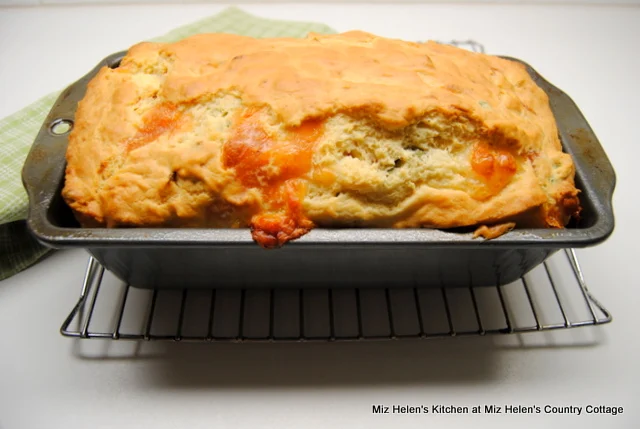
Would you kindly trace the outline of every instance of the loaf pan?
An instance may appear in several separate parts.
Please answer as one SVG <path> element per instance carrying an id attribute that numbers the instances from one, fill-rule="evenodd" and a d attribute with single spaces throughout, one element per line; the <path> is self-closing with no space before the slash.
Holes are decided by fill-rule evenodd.
<path id="1" fill-rule="evenodd" d="M 83 96 L 88 82 L 103 66 L 116 68 L 125 52 L 106 57 L 95 69 L 65 90 L 54 104 L 35 141 L 23 169 L 23 181 L 29 197 L 28 227 L 39 241 L 54 248 L 84 248 L 116 276 L 136 287 L 151 288 L 214 287 L 294 287 L 339 286 L 362 287 L 448 286 L 455 287 L 500 285 L 515 281 L 561 248 L 577 248 L 595 245 L 605 240 L 614 230 L 612 199 L 615 182 L 615 173 L 603 149 L 580 111 L 568 96 L 545 80 L 527 64 L 523 63 L 534 80 L 548 95 L 565 151 L 571 154 L 576 166 L 576 186 L 582 191 L 580 196 L 583 209 L 580 220 L 563 229 L 516 229 L 494 240 L 472 239 L 472 229 L 448 231 L 425 229 L 314 229 L 303 237 L 275 250 L 265 250 L 253 242 L 248 229 L 80 228 L 61 196 L 63 186 L 68 132 L 58 132 L 60 122 L 73 123 L 76 106 Z"/>

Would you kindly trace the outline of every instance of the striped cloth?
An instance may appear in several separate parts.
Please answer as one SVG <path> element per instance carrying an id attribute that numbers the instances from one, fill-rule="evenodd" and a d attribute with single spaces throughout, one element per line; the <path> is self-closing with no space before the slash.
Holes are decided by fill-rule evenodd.
<path id="1" fill-rule="evenodd" d="M 27 216 L 28 200 L 21 181 L 21 170 L 31 145 L 45 118 L 59 93 L 52 93 L 12 115 L 0 120 L 0 280 L 11 276 L 33 264 L 46 255 L 49 249 L 42 246 L 29 234 L 24 220 Z M 237 8 L 229 8 L 216 15 L 176 29 L 153 41 L 168 42 L 176 41 L 194 34 L 219 32 L 245 35 L 255 37 L 303 37 L 310 32 L 323 33 L 334 33 L 331 28 L 323 24 L 263 19 L 250 15 Z"/>

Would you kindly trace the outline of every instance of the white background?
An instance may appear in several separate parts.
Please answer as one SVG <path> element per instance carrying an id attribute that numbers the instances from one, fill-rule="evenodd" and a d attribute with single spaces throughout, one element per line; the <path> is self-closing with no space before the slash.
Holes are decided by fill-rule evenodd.
<path id="1" fill-rule="evenodd" d="M 0 0 L 0 5 L 15 5 L 19 6 L 40 5 L 95 4 L 167 4 L 190 3 L 218 3 L 223 4 L 228 2 L 217 0 L 188 0 L 184 1 L 168 0 Z M 569 4 L 588 5 L 592 4 L 605 5 L 617 5 L 640 4 L 640 0 L 494 0 L 490 3 L 519 4 Z M 271 0 L 256 0 L 252 1 L 237 1 L 236 4 L 284 3 L 315 3 L 334 4 L 357 3 L 369 4 L 372 3 L 389 3 L 388 1 L 380 0 L 348 0 L 344 1 L 336 0 L 301 0 L 293 1 Z M 395 3 L 443 3 L 443 1 L 431 0 L 401 0 Z M 449 0 L 448 3 L 487 3 L 486 1 L 480 0 Z"/>
<path id="2" fill-rule="evenodd" d="M 615 316 L 612 325 L 539 336 L 531 347 L 526 336 L 522 346 L 505 345 L 503 338 L 488 338 L 370 344 L 214 345 L 163 344 L 143 346 L 140 356 L 134 356 L 132 346 L 105 342 L 79 343 L 60 337 L 58 329 L 78 294 L 87 256 L 81 251 L 60 252 L 32 268 L 0 284 L 0 428 L 76 428 L 129 427 L 180 428 L 247 427 L 292 428 L 485 427 L 489 428 L 538 427 L 640 428 L 640 390 L 638 336 L 640 293 L 637 277 L 637 173 L 640 156 L 638 54 L 640 8 L 626 6 L 512 5 L 474 4 L 383 5 L 250 5 L 245 10 L 267 17 L 325 22 L 340 31 L 358 28 L 388 36 L 410 39 L 477 39 L 492 53 L 511 55 L 529 62 L 545 77 L 572 96 L 592 125 L 616 169 L 618 180 L 615 198 L 617 229 L 605 244 L 579 252 L 590 287 Z M 0 8 L 0 118 L 83 75 L 103 57 L 139 41 L 219 11 L 222 5 L 184 5 Z M 625 414 L 616 417 L 534 416 L 372 416 L 371 404 L 410 404 L 437 403 L 461 405 L 496 403 L 574 405 L 599 404 L 625 406 Z"/>

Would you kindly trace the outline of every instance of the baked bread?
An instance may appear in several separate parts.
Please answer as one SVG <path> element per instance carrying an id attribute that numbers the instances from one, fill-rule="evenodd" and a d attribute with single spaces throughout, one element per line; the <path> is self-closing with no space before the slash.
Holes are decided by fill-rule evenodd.
<path id="1" fill-rule="evenodd" d="M 84 99 L 79 103 L 68 145 L 66 179 L 62 195 L 83 227 L 250 227 L 255 240 L 264 247 L 277 247 L 308 232 L 312 227 L 417 227 L 440 228 L 496 225 L 500 234 L 513 222 L 518 227 L 562 228 L 579 210 L 572 159 L 562 151 L 555 122 L 545 93 L 535 84 L 521 64 L 432 42 L 422 44 L 389 39 L 362 32 L 350 32 L 336 35 L 310 35 L 304 39 L 258 39 L 226 34 L 202 34 L 172 44 L 142 43 L 132 47 L 117 69 L 103 68 L 89 84 Z M 491 238 L 491 227 L 479 232 Z"/>

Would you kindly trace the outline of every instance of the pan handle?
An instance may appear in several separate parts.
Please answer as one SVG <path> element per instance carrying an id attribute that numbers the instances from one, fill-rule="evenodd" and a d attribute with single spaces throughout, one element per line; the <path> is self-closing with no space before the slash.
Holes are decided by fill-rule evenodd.
<path id="1" fill-rule="evenodd" d="M 580 110 L 572 99 L 564 92 L 550 83 L 539 74 L 528 64 L 515 58 L 502 57 L 523 64 L 532 78 L 548 95 L 551 108 L 558 123 L 559 132 L 563 145 L 564 150 L 572 156 L 576 170 L 576 176 L 580 183 L 584 199 L 591 203 L 597 216 L 597 221 L 583 232 L 601 241 L 612 233 L 614 228 L 613 195 L 616 183 L 616 175 L 613 167 L 597 137 Z"/>
<path id="2" fill-rule="evenodd" d="M 77 104 L 84 96 L 89 81 L 104 67 L 116 68 L 126 52 L 119 52 L 104 59 L 90 72 L 64 90 L 53 105 L 33 143 L 22 170 L 22 180 L 29 199 L 29 212 L 27 222 L 32 232 L 43 242 L 51 225 L 47 221 L 47 207 L 58 190 L 65 167 L 65 158 L 69 134 L 73 126 Z"/>

